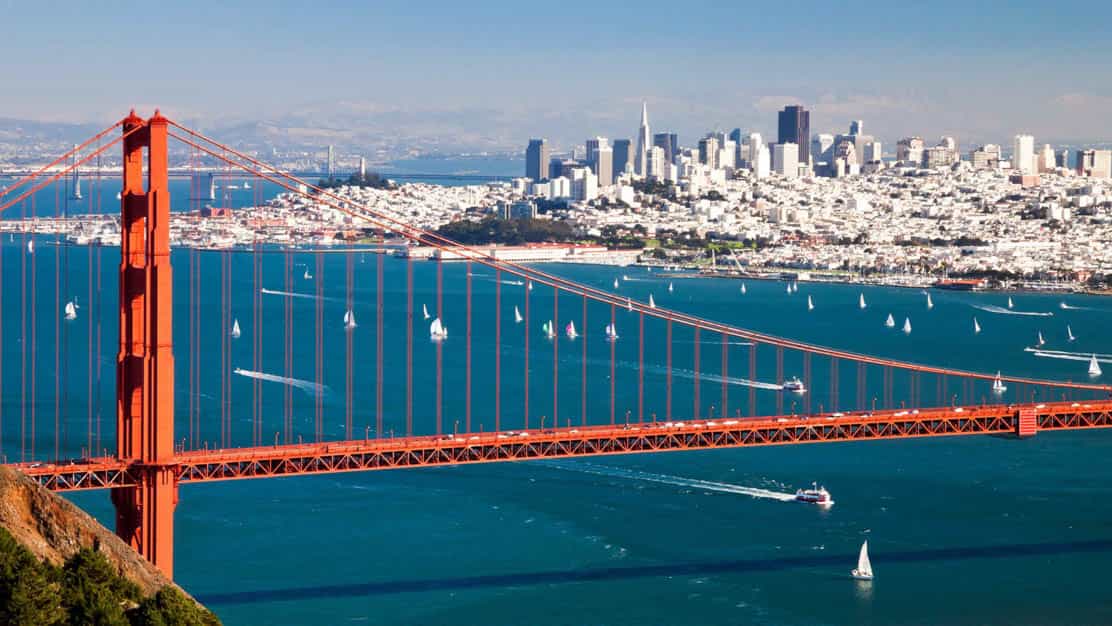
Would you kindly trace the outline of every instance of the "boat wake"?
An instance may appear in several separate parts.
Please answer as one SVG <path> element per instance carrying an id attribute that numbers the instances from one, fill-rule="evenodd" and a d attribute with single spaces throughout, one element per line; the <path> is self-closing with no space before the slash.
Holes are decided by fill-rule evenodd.
<path id="1" fill-rule="evenodd" d="M 1070 305 L 1063 301 L 1059 303 L 1059 308 L 1065 310 L 1079 310 L 1094 311 L 1103 310 L 1094 307 L 1080 306 Z"/>
<path id="2" fill-rule="evenodd" d="M 733 484 L 680 477 L 583 462 L 544 462 L 540 464 L 558 469 L 614 478 L 648 482 L 721 493 L 725 493 L 790 502 L 795 502 L 795 494 L 774 491 Z"/>
<path id="3" fill-rule="evenodd" d="M 1024 350 L 1031 353 L 1036 357 L 1089 362 L 1095 356 L 1097 361 L 1101 363 L 1112 363 L 1112 354 L 1068 352 L 1066 351 L 1043 350 L 1028 347 Z"/>
<path id="4" fill-rule="evenodd" d="M 972 307 L 989 313 L 1011 315 L 1025 316 L 1048 317 L 1053 316 L 1053 312 L 1023 311 L 1015 310 L 993 305 L 987 305 L 971 304 Z"/>
<path id="5" fill-rule="evenodd" d="M 240 368 L 236 368 L 232 371 L 238 375 L 260 380 L 279 383 L 294 387 L 313 395 L 320 396 L 326 394 L 328 390 L 327 386 L 304 380 L 249 370 L 245 370 Z"/>
<path id="6" fill-rule="evenodd" d="M 289 292 L 264 288 L 260 288 L 260 293 L 267 295 L 312 300 L 317 300 L 337 302 L 344 301 L 339 299 L 294 292 Z"/>

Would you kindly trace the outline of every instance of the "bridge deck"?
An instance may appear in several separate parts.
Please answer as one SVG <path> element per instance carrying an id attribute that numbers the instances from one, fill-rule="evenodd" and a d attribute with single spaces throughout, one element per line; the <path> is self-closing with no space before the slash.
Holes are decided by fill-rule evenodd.
<path id="1" fill-rule="evenodd" d="M 196 482 L 431 466 L 717 448 L 985 434 L 1016 434 L 1021 409 L 1035 410 L 1038 430 L 1067 430 L 1112 427 L 1112 400 L 1082 403 L 1063 402 L 1032 405 L 995 405 L 919 410 L 891 410 L 868 413 L 837 413 L 767 418 L 735 418 L 555 428 L 358 440 L 186 452 L 176 458 L 180 482 Z M 55 463 L 13 465 L 52 490 L 63 491 L 109 488 L 136 484 L 131 463 L 111 458 L 95 458 Z"/>

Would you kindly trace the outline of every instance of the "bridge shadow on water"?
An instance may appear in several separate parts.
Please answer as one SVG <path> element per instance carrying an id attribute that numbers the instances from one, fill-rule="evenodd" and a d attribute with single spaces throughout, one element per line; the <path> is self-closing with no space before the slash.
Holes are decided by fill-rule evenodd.
<path id="1" fill-rule="evenodd" d="M 538 585 L 608 581 L 670 576 L 696 576 L 750 572 L 783 571 L 802 568 L 833 567 L 844 569 L 856 562 L 857 554 L 853 553 L 813 555 L 779 558 L 724 560 L 544 571 L 330 585 L 202 594 L 196 596 L 199 601 L 207 605 L 242 604 L 351 597 L 375 596 L 448 590 L 516 587 Z M 1112 540 L 1088 540 L 1084 541 L 1021 544 L 898 551 L 873 554 L 874 563 L 908 563 L 1063 555 L 1112 551 Z"/>

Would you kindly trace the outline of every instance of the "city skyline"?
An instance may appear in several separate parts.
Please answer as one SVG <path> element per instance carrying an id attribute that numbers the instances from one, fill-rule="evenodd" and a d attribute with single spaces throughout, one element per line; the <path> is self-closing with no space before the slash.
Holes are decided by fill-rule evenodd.
<path id="1" fill-rule="evenodd" d="M 9 3 L 5 11 L 11 24 L 18 25 L 0 46 L 0 53 L 12 59 L 43 44 L 91 51 L 99 67 L 128 66 L 121 78 L 73 62 L 73 55 L 49 56 L 34 64 L 13 64 L 9 79 L 22 87 L 0 113 L 5 118 L 77 122 L 107 121 L 133 106 L 152 109 L 156 104 L 175 117 L 218 128 L 261 122 L 288 129 L 325 129 L 342 138 L 397 128 L 402 135 L 440 140 L 454 148 L 509 148 L 528 136 L 547 136 L 557 147 L 590 136 L 629 137 L 629 109 L 644 100 L 653 108 L 653 126 L 689 137 L 714 129 L 746 128 L 772 137 L 775 126 L 769 115 L 789 104 L 803 104 L 812 114 L 811 129 L 844 129 L 853 119 L 867 119 L 872 132 L 890 143 L 895 137 L 952 135 L 973 142 L 1003 141 L 1020 131 L 1053 141 L 1105 141 L 1112 138 L 1112 125 L 1102 113 L 1112 104 L 1112 76 L 1100 60 L 1112 52 L 1112 45 L 1099 31 L 1112 15 L 1108 5 L 1079 6 L 1067 16 L 1039 3 L 1022 3 L 1004 11 L 943 1 L 928 8 L 886 7 L 883 21 L 869 5 L 790 7 L 705 7 L 649 2 L 633 13 L 620 8 L 592 7 L 593 21 L 575 26 L 591 46 L 569 47 L 564 37 L 535 37 L 535 13 L 500 2 L 468 8 L 436 3 L 420 15 L 402 4 L 344 8 L 342 21 L 297 5 L 272 6 L 248 2 L 206 9 L 158 6 L 142 29 L 119 41 L 101 35 L 115 30 L 118 13 L 143 6 L 125 2 L 113 11 L 78 5 L 60 19 L 45 6 Z M 577 63 L 601 52 L 613 71 L 584 72 Z M 570 18 L 550 14 L 545 26 L 554 34 L 572 26 Z M 318 20 L 328 37 L 308 37 L 303 25 Z M 142 92 L 129 91 L 127 76 L 145 75 Z M 830 32 L 857 33 L 845 41 L 828 41 Z M 799 27 L 784 47 L 784 23 Z M 483 46 L 473 46 L 472 36 L 485 34 Z"/>

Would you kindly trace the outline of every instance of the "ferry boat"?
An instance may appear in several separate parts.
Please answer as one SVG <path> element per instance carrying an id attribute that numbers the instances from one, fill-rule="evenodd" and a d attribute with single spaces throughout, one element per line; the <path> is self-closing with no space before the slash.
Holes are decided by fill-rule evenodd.
<path id="1" fill-rule="evenodd" d="M 830 493 L 823 487 L 819 487 L 816 483 L 812 483 L 812 488 L 797 490 L 795 494 L 795 500 L 806 503 L 819 505 L 825 507 L 832 506 L 834 503 Z"/>
<path id="2" fill-rule="evenodd" d="M 800 381 L 798 377 L 794 377 L 789 380 L 784 381 L 782 384 L 782 390 L 792 392 L 798 394 L 804 394 L 806 391 L 804 384 Z"/>

